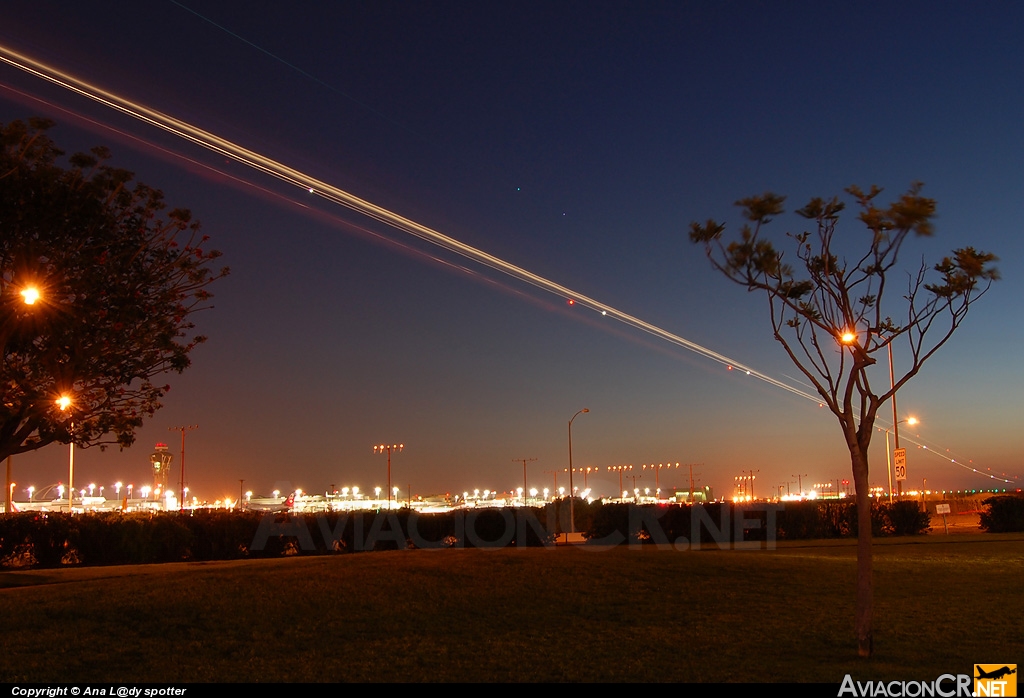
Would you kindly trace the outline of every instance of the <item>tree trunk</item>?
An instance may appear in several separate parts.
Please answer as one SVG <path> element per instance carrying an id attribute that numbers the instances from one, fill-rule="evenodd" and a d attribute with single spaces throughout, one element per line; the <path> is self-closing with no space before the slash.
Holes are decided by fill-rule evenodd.
<path id="1" fill-rule="evenodd" d="M 850 444 L 856 498 L 858 533 L 857 558 L 857 578 L 855 623 L 858 646 L 858 655 L 862 657 L 870 657 L 873 650 L 872 621 L 873 607 L 871 501 L 869 497 L 869 482 L 867 458 L 858 445 Z"/>

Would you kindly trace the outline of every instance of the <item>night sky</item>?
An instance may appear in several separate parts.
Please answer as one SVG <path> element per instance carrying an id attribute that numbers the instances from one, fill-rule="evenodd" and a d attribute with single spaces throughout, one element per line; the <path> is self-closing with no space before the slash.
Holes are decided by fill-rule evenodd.
<path id="1" fill-rule="evenodd" d="M 0 42 L 125 97 L 171 114 L 796 386 L 796 371 L 772 336 L 765 301 L 720 277 L 686 235 L 689 222 L 714 217 L 739 225 L 735 199 L 770 190 L 787 195 L 790 209 L 853 184 L 882 186 L 893 199 L 918 179 L 938 202 L 937 236 L 909 242 L 903 253 L 908 270 L 966 244 L 998 254 L 1003 278 L 972 310 L 954 338 L 899 395 L 900 419 L 913 414 L 922 424 L 907 430 L 910 485 L 935 489 L 1020 487 L 1024 446 L 1020 407 L 1024 280 L 1020 204 L 1024 199 L 1024 57 L 1019 38 L 1024 6 L 1013 2 L 961 3 L 685 2 L 649 3 L 149 2 L 4 3 Z M 51 135 L 68 152 L 104 143 L 114 151 L 114 161 L 194 213 L 233 273 L 212 287 L 215 308 L 197 315 L 198 330 L 209 336 L 130 449 L 76 453 L 76 483 L 148 482 L 150 448 L 159 440 L 181 447 L 172 426 L 198 424 L 185 443 L 189 486 L 201 499 L 254 491 L 385 485 L 385 462 L 372 445 L 403 442 L 392 468 L 402 495 L 519 487 L 526 457 L 532 486 L 567 485 L 567 422 L 573 415 L 573 462 L 603 471 L 589 483 L 599 495 L 616 493 L 619 478 L 604 469 L 613 464 L 692 463 L 697 484 L 730 496 L 735 475 L 756 470 L 755 495 L 851 476 L 849 459 L 836 418 L 812 403 L 408 236 L 5 66 L 0 66 L 0 123 L 41 114 L 59 122 Z M 18 489 L 66 480 L 67 449 L 55 445 L 14 459 Z M 885 438 L 879 431 L 871 448 L 873 484 L 885 483 Z M 854 250 L 867 233 L 849 214 L 842 234 Z M 804 222 L 786 215 L 771 226 L 778 239 Z M 662 491 L 688 484 L 682 469 L 661 476 Z M 650 473 L 635 485 L 654 488 Z"/>

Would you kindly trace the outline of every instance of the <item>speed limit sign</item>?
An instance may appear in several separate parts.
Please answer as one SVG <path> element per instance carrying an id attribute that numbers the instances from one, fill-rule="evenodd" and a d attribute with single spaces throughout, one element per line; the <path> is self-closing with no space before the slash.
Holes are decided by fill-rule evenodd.
<path id="1" fill-rule="evenodd" d="M 894 451 L 894 465 L 895 477 L 897 481 L 904 481 L 907 479 L 906 464 L 906 448 L 901 448 Z"/>

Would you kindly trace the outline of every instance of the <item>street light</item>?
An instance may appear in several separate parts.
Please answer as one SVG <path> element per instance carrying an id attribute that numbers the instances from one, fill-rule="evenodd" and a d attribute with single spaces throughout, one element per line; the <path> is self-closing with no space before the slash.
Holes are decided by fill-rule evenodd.
<path id="1" fill-rule="evenodd" d="M 69 513 L 73 513 L 73 499 L 74 489 L 73 485 L 74 451 L 74 447 L 73 438 L 69 442 L 69 472 L 68 495 L 68 501 Z M 62 395 L 56 400 L 56 404 L 62 412 L 68 411 L 72 404 L 71 398 L 66 395 Z M 72 419 L 69 429 L 69 437 L 73 434 L 74 423 Z"/>
<path id="2" fill-rule="evenodd" d="M 8 455 L 6 462 L 6 475 L 5 479 L 6 485 L 5 502 L 5 506 L 4 510 L 7 515 L 13 512 L 13 496 L 11 487 L 12 479 L 12 455 Z M 31 285 L 25 287 L 19 292 L 25 305 L 34 305 L 41 296 L 37 288 Z M 10 335 L 6 332 L 0 335 L 0 344 L 6 344 L 7 338 Z"/>
<path id="3" fill-rule="evenodd" d="M 570 485 L 569 489 L 570 501 L 570 533 L 575 533 L 574 508 L 574 504 L 575 494 L 573 484 L 572 447 L 571 430 L 572 424 L 576 417 L 583 413 L 588 413 L 590 409 L 584 408 L 575 413 L 568 423 L 568 439 L 569 469 Z"/>
<path id="4" fill-rule="evenodd" d="M 40 299 L 41 295 L 38 289 L 34 286 L 28 286 L 20 291 L 23 301 L 26 305 L 33 305 Z"/>
<path id="5" fill-rule="evenodd" d="M 893 428 L 894 432 L 895 448 L 898 451 L 900 447 L 898 429 L 898 424 L 901 422 L 897 420 L 896 394 L 894 382 L 893 354 L 892 349 L 892 336 L 887 343 L 890 374 L 890 382 L 892 397 Z M 913 418 L 908 418 L 907 423 L 911 425 L 916 424 L 917 420 Z M 887 462 L 889 458 L 888 435 L 887 431 Z M 890 504 L 892 499 L 892 495 L 891 478 L 890 481 Z M 900 481 L 897 481 L 897 490 L 901 490 Z"/>

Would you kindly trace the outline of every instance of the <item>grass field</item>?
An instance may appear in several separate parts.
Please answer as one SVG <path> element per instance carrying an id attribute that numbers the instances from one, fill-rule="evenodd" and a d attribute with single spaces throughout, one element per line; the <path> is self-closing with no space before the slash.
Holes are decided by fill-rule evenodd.
<path id="1" fill-rule="evenodd" d="M 534 549 L 400 551 L 270 560 L 14 572 L 0 572 L 0 682 L 502 681 L 840 682 L 847 672 L 858 680 L 931 680 L 944 673 L 971 673 L 973 663 L 1012 663 L 1024 660 L 1020 621 L 1024 613 L 1024 534 L 945 536 L 878 540 L 875 549 L 875 658 L 858 661 L 853 636 L 854 541 L 780 543 L 776 550 Z"/>

